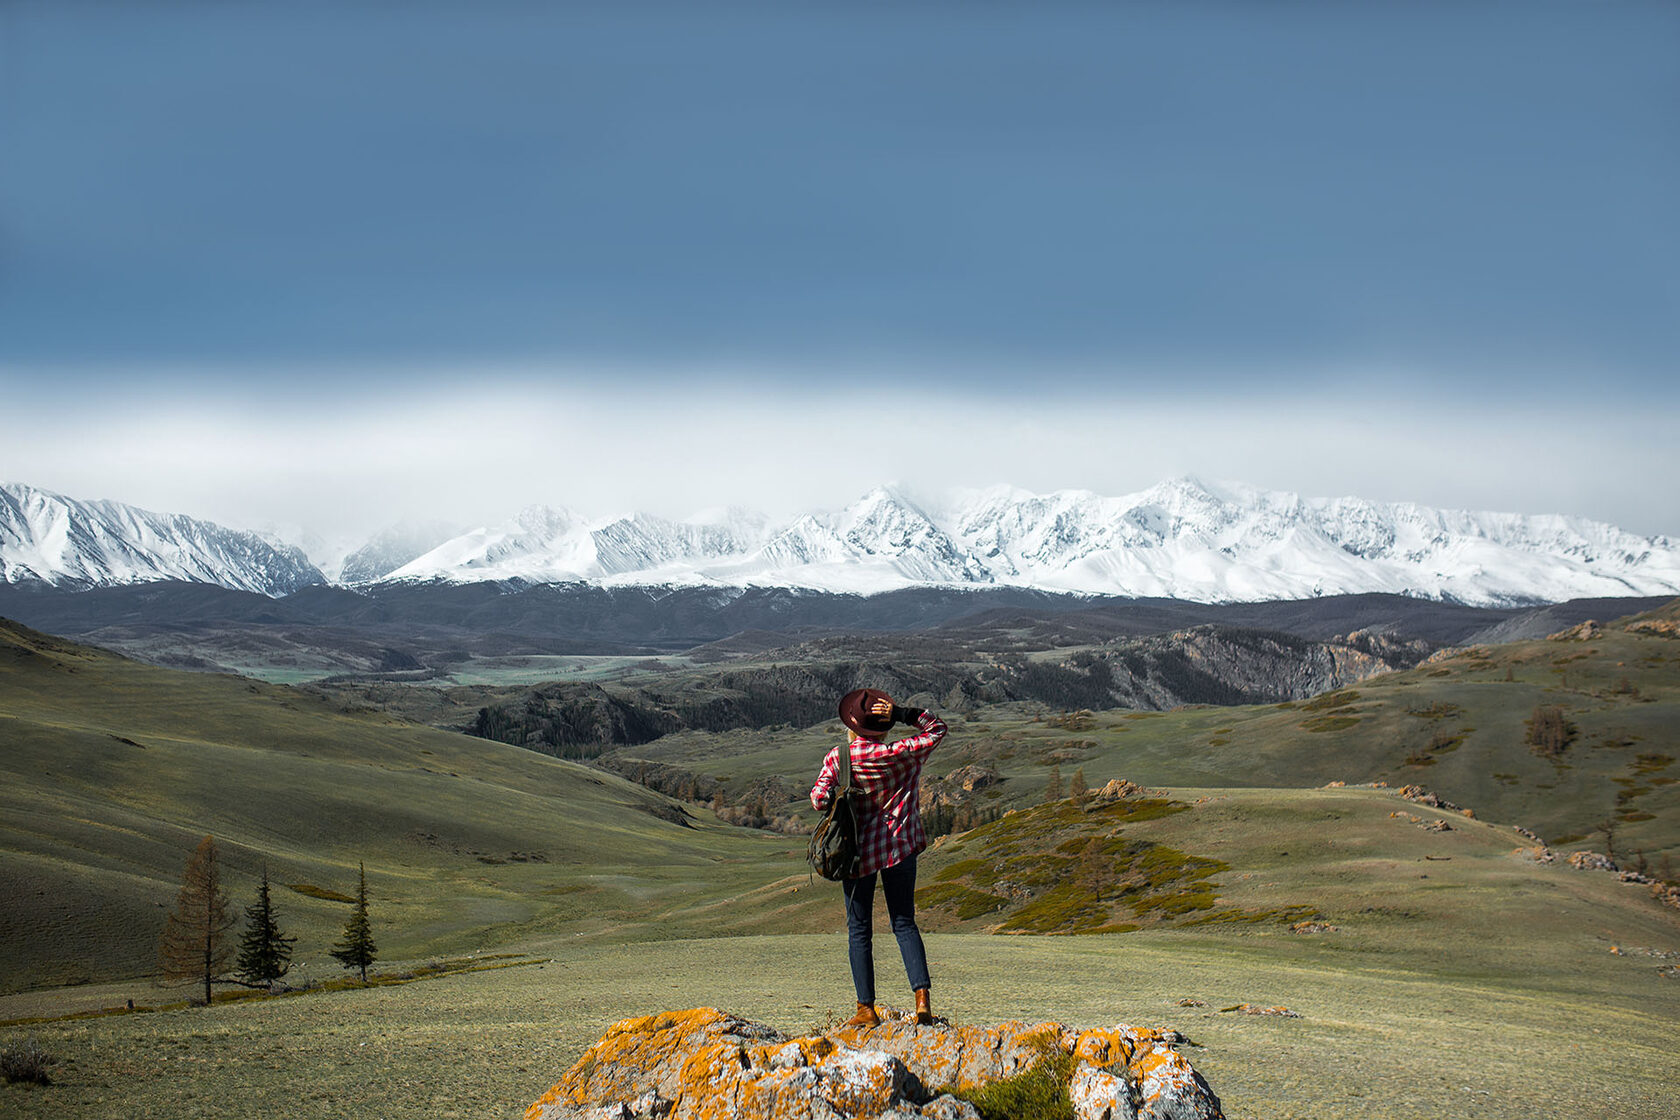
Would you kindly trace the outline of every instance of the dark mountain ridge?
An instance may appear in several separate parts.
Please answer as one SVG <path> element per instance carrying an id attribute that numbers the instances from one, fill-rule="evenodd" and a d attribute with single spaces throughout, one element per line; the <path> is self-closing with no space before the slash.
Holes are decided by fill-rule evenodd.
<path id="1" fill-rule="evenodd" d="M 947 629 L 1017 633 L 1044 646 L 1081 644 L 1210 624 L 1272 630 L 1320 639 L 1365 629 L 1449 646 L 1475 640 L 1479 633 L 1542 610 L 1553 628 L 1593 618 L 1616 617 L 1655 607 L 1666 597 L 1582 600 L 1533 608 L 1484 608 L 1397 595 L 1362 594 L 1287 601 L 1221 604 L 1076 595 L 1018 588 L 915 588 L 864 596 L 782 588 L 604 587 L 584 584 L 392 584 L 360 590 L 315 585 L 278 598 L 198 583 L 163 582 L 68 591 L 36 584 L 0 585 L 0 614 L 44 631 L 78 637 L 106 628 L 331 627 L 372 637 L 501 635 L 529 639 L 540 652 L 616 653 L 677 651 L 730 639 L 747 632 L 803 636 L 849 632 L 896 632 Z"/>

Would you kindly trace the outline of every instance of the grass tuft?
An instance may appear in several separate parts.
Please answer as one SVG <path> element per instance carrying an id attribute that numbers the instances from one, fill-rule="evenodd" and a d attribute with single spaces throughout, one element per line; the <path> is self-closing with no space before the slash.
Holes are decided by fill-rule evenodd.
<path id="1" fill-rule="evenodd" d="M 1300 710 L 1318 712 L 1329 711 L 1351 705 L 1360 699 L 1360 692 L 1350 689 L 1342 689 L 1320 695 L 1300 704 Z"/>
<path id="2" fill-rule="evenodd" d="M 1328 732 L 1344 730 L 1360 723 L 1359 717 L 1342 715 L 1320 715 L 1304 721 L 1300 724 L 1302 729 L 1311 732 Z"/>
<path id="3" fill-rule="evenodd" d="M 1062 1051 L 1047 1040 L 1042 1043 L 1040 1059 L 1021 1074 L 994 1082 L 959 1096 L 973 1104 L 984 1120 L 1074 1120 L 1075 1114 L 1068 1090 L 1076 1067 L 1075 1055 Z"/>

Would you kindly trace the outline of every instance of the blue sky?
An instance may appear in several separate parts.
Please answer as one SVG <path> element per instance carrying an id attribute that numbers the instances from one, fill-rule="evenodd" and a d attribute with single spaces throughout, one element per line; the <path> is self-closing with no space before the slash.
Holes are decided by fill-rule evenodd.
<path id="1" fill-rule="evenodd" d="M 1680 209 L 1680 9 L 1671 4 L 1521 3 L 755 4 L 13 3 L 0 9 L 0 362 L 9 398 L 0 476 L 243 519 L 294 516 L 285 502 L 254 500 L 246 466 L 182 432 L 243 431 L 242 447 L 310 445 L 324 475 L 354 456 L 315 428 L 322 410 L 359 425 L 366 445 L 403 442 L 391 404 L 458 415 L 476 385 L 505 408 L 617 432 L 611 481 L 490 442 L 470 472 L 475 491 L 614 505 L 690 501 L 765 477 L 750 436 L 776 426 L 832 430 L 851 392 L 906 412 L 993 417 L 931 467 L 907 455 L 883 474 L 912 481 L 1139 488 L 1178 468 L 1304 491 L 1590 514 L 1646 532 L 1680 533 L 1676 458 L 1662 427 L 1680 417 Z M 668 430 L 637 418 L 654 398 L 685 400 L 684 416 L 728 437 L 735 464 L 675 459 Z M 831 499 L 868 482 L 864 469 L 806 466 L 763 495 L 767 505 Z M 41 434 L 40 419 L 70 409 L 104 425 L 110 477 Z M 338 495 L 346 521 L 405 505 L 396 482 Z M 1028 436 L 1072 415 L 1104 419 L 1090 446 Z M 1275 444 L 1316 435 L 1327 442 L 1313 458 Z M 1567 438 L 1583 453 L 1565 465 L 1544 450 Z"/>

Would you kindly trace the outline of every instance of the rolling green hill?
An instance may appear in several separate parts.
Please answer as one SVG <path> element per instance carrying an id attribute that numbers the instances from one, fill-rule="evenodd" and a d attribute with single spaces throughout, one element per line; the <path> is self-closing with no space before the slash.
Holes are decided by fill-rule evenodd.
<path id="1" fill-rule="evenodd" d="M 307 694 L 242 678 L 171 672 L 0 622 L 0 897 L 0 991 L 151 974 L 156 942 L 187 856 L 204 833 L 217 837 L 235 907 L 250 902 L 255 877 L 265 863 L 281 888 L 275 899 L 284 923 L 299 939 L 297 958 L 319 958 L 342 928 L 347 907 L 325 896 L 353 889 L 358 860 L 367 864 L 376 936 L 387 959 L 466 951 L 557 928 L 611 932 L 632 916 L 648 930 L 682 931 L 687 909 L 727 899 L 804 868 L 785 841 L 688 816 L 671 801 L 613 776 L 523 750 L 360 712 L 345 712 Z M 730 908 L 730 921 L 750 924 L 755 909 L 749 904 Z"/>
<path id="2" fill-rule="evenodd" d="M 1470 647 L 1406 672 L 1387 674 L 1301 703 L 1179 711 L 1152 718 L 1100 716 L 1102 727 L 1081 735 L 1086 776 L 1094 783 L 1119 775 L 1147 783 L 1309 787 L 1336 781 L 1421 785 L 1489 820 L 1527 826 L 1555 845 L 1604 848 L 1605 836 L 1594 828 L 1609 820 L 1618 858 L 1680 861 L 1680 642 L 1671 637 L 1676 605 L 1559 639 Z M 1534 742 L 1533 723 L 1544 709 L 1555 710 L 1564 730 L 1554 742 Z"/>

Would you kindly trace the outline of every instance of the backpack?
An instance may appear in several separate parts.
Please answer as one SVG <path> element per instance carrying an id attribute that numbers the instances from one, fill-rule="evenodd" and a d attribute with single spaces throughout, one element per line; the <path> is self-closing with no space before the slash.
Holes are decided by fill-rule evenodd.
<path id="1" fill-rule="evenodd" d="M 862 824 L 858 795 L 851 785 L 851 748 L 849 742 L 838 751 L 838 788 L 832 797 L 829 808 L 813 833 L 808 846 L 807 860 L 814 872 L 825 879 L 837 881 L 856 877 L 862 858 L 860 839 Z"/>

